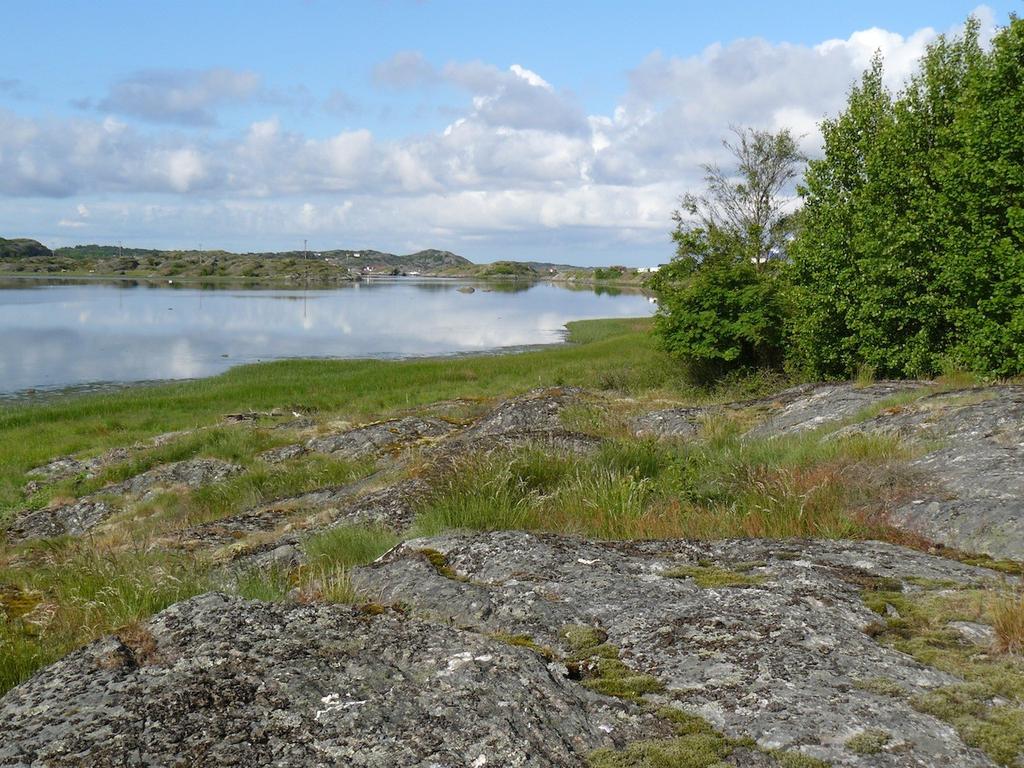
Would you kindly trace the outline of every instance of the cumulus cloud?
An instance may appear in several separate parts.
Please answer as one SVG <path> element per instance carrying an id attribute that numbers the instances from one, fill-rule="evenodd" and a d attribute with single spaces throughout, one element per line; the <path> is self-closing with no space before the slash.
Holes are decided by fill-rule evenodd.
<path id="1" fill-rule="evenodd" d="M 415 51 L 401 51 L 375 66 L 373 73 L 373 80 L 376 84 L 397 88 L 408 88 L 419 87 L 435 83 L 438 79 L 437 73 L 434 68 L 425 58 L 422 53 Z"/>
<path id="2" fill-rule="evenodd" d="M 258 121 L 236 135 L 170 132 L 144 133 L 114 118 L 65 120 L 28 118 L 0 109 L 0 194 L 11 196 L 119 196 L 121 208 L 90 202 L 91 216 L 59 216 L 71 228 L 88 219 L 91 232 L 113 220 L 170 231 L 219 231 L 257 238 L 303 233 L 340 237 L 383 247 L 390 241 L 485 244 L 493 255 L 500 242 L 532 247 L 557 233 L 558 242 L 579 241 L 581 250 L 663 248 L 677 196 L 700 183 L 701 163 L 722 161 L 721 140 L 731 124 L 794 130 L 810 155 L 819 149 L 818 121 L 841 110 L 846 94 L 878 48 L 885 55 L 887 83 L 898 89 L 936 33 L 927 28 L 905 37 L 873 28 L 815 45 L 773 44 L 757 38 L 712 45 L 692 57 L 651 53 L 628 73 L 628 89 L 608 114 L 587 114 L 576 96 L 522 63 L 503 68 L 481 61 L 451 62 L 437 68 L 416 52 L 398 53 L 374 69 L 374 81 L 395 89 L 442 85 L 464 95 L 464 104 L 443 130 L 384 141 L 365 128 L 312 137 L 284 126 L 276 117 Z M 218 105 L 267 97 L 255 74 L 210 69 L 203 72 L 137 75 L 112 88 L 106 107 L 155 120 L 202 125 L 213 119 Z M 354 115 L 357 107 L 343 91 L 334 91 L 322 106 L 336 115 Z M 982 14 L 983 25 L 992 29 L 991 14 Z M 133 201 L 132 193 L 160 198 Z"/>
<path id="3" fill-rule="evenodd" d="M 213 125 L 216 121 L 216 109 L 222 106 L 247 102 L 257 97 L 262 91 L 262 78 L 254 72 L 220 68 L 201 70 L 147 70 L 138 72 L 115 83 L 106 97 L 98 101 L 97 108 L 101 111 L 130 116 L 153 122 L 165 122 L 186 125 Z"/>
<path id="4" fill-rule="evenodd" d="M 324 110 L 328 113 L 337 116 L 349 116 L 359 112 L 359 107 L 356 103 L 345 91 L 336 88 L 332 90 L 328 96 L 324 101 L 323 106 Z"/>

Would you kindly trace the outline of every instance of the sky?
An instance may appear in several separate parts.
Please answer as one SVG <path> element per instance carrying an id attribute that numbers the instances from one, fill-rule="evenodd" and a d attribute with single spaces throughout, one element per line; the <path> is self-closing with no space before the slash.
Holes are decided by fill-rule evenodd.
<path id="1" fill-rule="evenodd" d="M 291 0 L 187 1 L 1 0 L 0 16 L 0 237 L 33 237 L 52 247 L 93 242 L 167 248 L 221 248 L 234 251 L 351 248 L 407 253 L 425 248 L 449 249 L 477 262 L 513 259 L 592 265 L 653 265 L 671 258 L 671 214 L 683 192 L 699 190 L 702 163 L 726 163 L 721 143 L 732 125 L 794 130 L 808 156 L 820 152 L 819 120 L 842 110 L 847 92 L 877 49 L 885 55 L 887 84 L 898 90 L 932 38 L 956 30 L 973 12 L 987 35 L 1024 8 L 1024 1 L 890 0 L 760 2 L 660 0 L 605 1 Z"/>

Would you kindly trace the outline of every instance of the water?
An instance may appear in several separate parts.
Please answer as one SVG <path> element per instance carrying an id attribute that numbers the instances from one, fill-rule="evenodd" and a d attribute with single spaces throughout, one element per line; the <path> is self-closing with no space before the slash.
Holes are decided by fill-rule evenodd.
<path id="1" fill-rule="evenodd" d="M 151 380 L 196 378 L 216 374 L 236 365 L 282 358 L 313 357 L 400 357 L 465 353 L 556 342 L 563 337 L 565 323 L 576 319 L 649 315 L 654 308 L 643 295 L 611 291 L 573 290 L 553 284 L 514 285 L 404 279 L 347 284 L 339 288 L 301 290 L 178 286 L 159 284 L 11 279 L 0 281 L 0 394 Z M 469 286 L 476 288 L 472 294 L 458 291 Z"/>

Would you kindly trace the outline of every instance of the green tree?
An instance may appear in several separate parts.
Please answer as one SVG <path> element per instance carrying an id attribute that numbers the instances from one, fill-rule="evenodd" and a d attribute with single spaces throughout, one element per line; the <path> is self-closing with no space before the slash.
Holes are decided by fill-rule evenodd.
<path id="1" fill-rule="evenodd" d="M 787 213 L 782 191 L 795 177 L 802 158 L 789 131 L 774 133 L 748 129 L 735 131 L 736 142 L 722 142 L 735 159 L 735 171 L 729 174 L 716 165 L 704 166 L 706 189 L 700 194 L 683 195 L 680 209 L 674 213 L 676 254 L 671 262 L 654 275 L 649 284 L 659 296 L 659 306 L 654 328 L 665 349 L 687 362 L 696 378 L 707 381 L 739 368 L 779 366 L 783 359 L 783 338 L 786 312 L 778 259 L 784 251 L 792 218 Z"/>
<path id="2" fill-rule="evenodd" d="M 1024 21 L 1015 17 L 994 38 L 987 54 L 975 54 L 980 63 L 970 69 L 965 97 L 960 103 L 955 127 L 958 141 L 945 176 L 950 223 L 945 232 L 941 289 L 948 298 L 947 315 L 953 332 L 948 354 L 960 366 L 1004 376 L 1024 372 L 1024 116 Z"/>
<path id="3" fill-rule="evenodd" d="M 1021 39 L 1021 24 L 1015 20 L 997 37 L 991 54 L 985 54 L 978 41 L 979 23 L 970 19 L 959 38 L 940 37 L 927 50 L 914 77 L 895 99 L 884 89 L 879 56 L 852 90 L 844 113 L 823 123 L 824 157 L 811 162 L 801 192 L 805 200 L 803 229 L 792 250 L 794 291 L 793 360 L 813 376 L 848 377 L 864 364 L 884 375 L 915 376 L 936 373 L 950 359 L 980 371 L 1003 373 L 1021 369 L 1020 320 L 1020 239 L 1014 241 L 1008 219 L 1015 193 L 1019 201 L 1021 159 L 1019 129 L 999 130 L 1013 114 L 1020 118 L 1022 57 L 1011 41 Z M 1001 57 L 1005 62 L 1002 76 L 995 75 Z M 999 114 L 987 125 L 984 114 Z"/>

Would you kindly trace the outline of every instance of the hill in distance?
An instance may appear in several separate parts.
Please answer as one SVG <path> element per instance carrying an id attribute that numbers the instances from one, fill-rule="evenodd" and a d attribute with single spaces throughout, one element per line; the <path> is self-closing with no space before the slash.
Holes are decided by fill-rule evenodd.
<path id="1" fill-rule="evenodd" d="M 5 239 L 0 236 L 0 258 L 16 258 L 47 257 L 52 255 L 51 250 L 42 244 L 35 240 L 26 238 L 10 239 Z"/>

